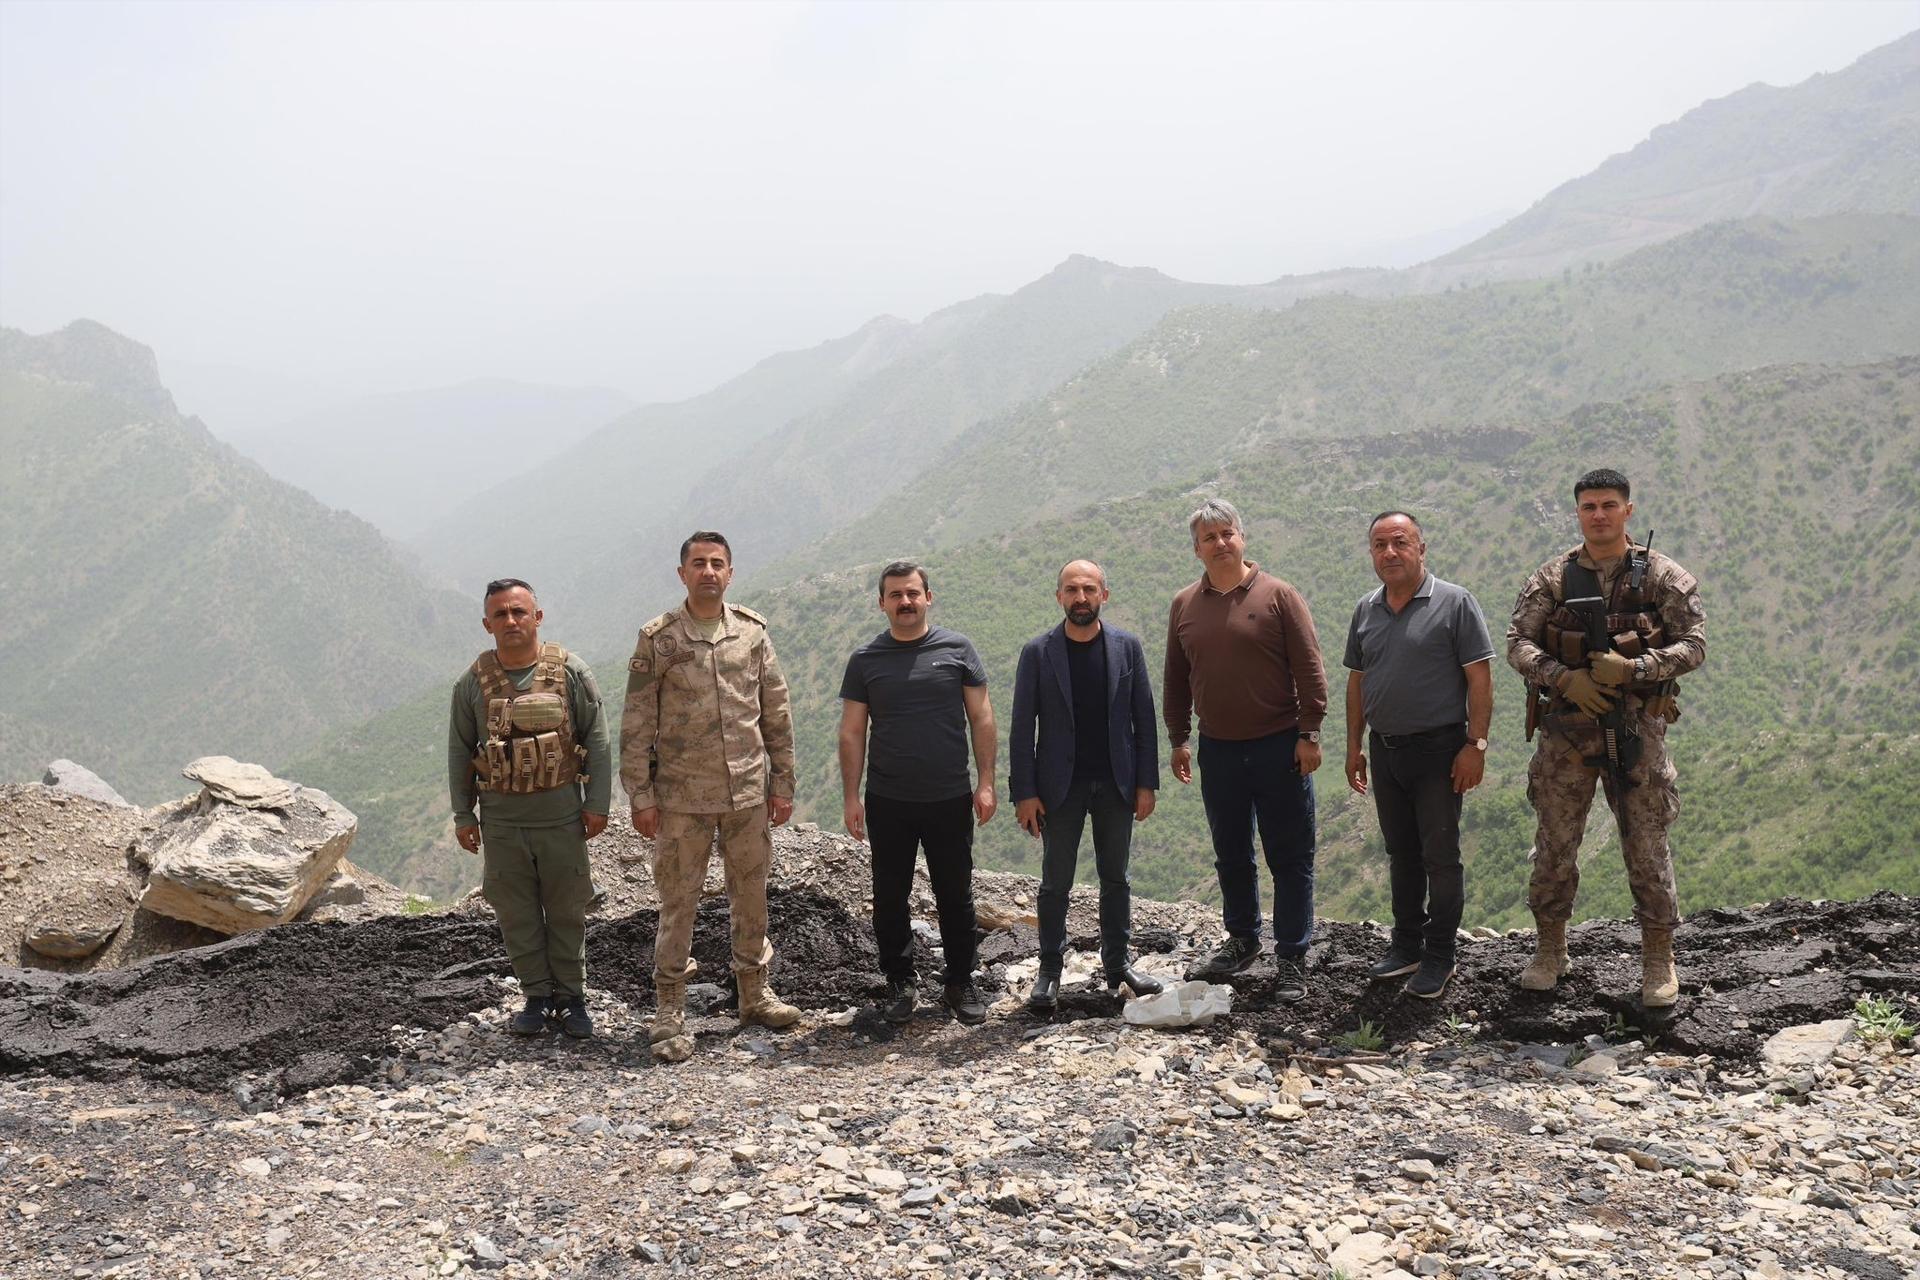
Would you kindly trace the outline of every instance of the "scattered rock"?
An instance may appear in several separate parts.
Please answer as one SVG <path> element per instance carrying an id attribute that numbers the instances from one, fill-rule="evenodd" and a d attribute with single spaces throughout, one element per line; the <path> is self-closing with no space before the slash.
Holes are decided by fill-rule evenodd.
<path id="1" fill-rule="evenodd" d="M 71 760 L 62 758 L 52 761 L 43 773 L 42 785 L 58 790 L 83 796 L 99 802 L 129 809 L 137 808 L 95 773 Z"/>
<path id="2" fill-rule="evenodd" d="M 25 944 L 41 955 L 52 959 L 75 960 L 92 955 L 107 943 L 124 923 L 129 904 L 124 897 L 109 890 L 96 898 L 50 904 L 30 923 L 23 937 Z"/>
<path id="3" fill-rule="evenodd" d="M 1856 1033 L 1855 1023 L 1849 1018 L 1842 1018 L 1784 1028 L 1770 1037 L 1761 1047 L 1760 1057 L 1768 1066 L 1785 1071 L 1798 1071 L 1822 1066 L 1831 1060 L 1841 1044 L 1853 1039 Z"/>
<path id="4" fill-rule="evenodd" d="M 293 799 L 298 784 L 276 777 L 260 765 L 240 762 L 230 757 L 216 755 L 196 759 L 182 769 L 183 776 L 201 783 L 210 797 L 217 801 L 248 808 L 285 808 Z"/>

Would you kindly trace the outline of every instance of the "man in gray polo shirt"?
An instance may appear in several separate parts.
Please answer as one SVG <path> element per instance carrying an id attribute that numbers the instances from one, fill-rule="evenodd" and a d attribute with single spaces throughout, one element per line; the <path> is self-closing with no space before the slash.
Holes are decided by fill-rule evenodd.
<path id="1" fill-rule="evenodd" d="M 1370 757 L 1373 796 L 1389 859 L 1394 928 L 1388 954 L 1369 969 L 1375 981 L 1414 974 L 1406 990 L 1421 998 L 1438 998 L 1455 970 L 1455 937 L 1465 901 L 1458 831 L 1463 795 L 1482 781 L 1492 707 L 1491 659 L 1495 653 L 1481 609 L 1471 593 L 1426 571 L 1423 532 L 1412 515 L 1391 510 L 1373 518 L 1368 533 L 1370 556 L 1382 586 L 1359 600 L 1350 626 L 1343 663 L 1348 669 L 1346 774 L 1352 791 L 1368 794 Z M 1365 755 L 1360 744 L 1363 726 L 1370 729 Z"/>

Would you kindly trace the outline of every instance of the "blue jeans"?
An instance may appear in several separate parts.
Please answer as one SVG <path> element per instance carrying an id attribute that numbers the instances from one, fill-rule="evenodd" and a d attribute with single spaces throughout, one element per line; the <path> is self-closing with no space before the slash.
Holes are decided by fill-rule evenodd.
<path id="1" fill-rule="evenodd" d="M 1298 730 L 1293 729 L 1245 741 L 1216 740 L 1200 734 L 1197 754 L 1203 801 L 1214 845 L 1216 870 L 1222 893 L 1224 927 L 1230 935 L 1258 940 L 1261 934 L 1260 896 L 1253 843 L 1256 824 L 1275 892 L 1274 931 L 1275 955 L 1297 960 L 1305 955 L 1314 923 L 1314 865 L 1316 853 L 1315 797 L 1311 776 L 1298 773 L 1295 758 Z"/>
<path id="2" fill-rule="evenodd" d="M 1122 797 L 1112 780 L 1075 779 L 1061 803 L 1043 814 L 1043 859 L 1038 903 L 1040 964 L 1044 970 L 1059 974 L 1067 944 L 1066 915 L 1082 832 L 1088 818 L 1092 820 L 1095 860 L 1099 883 L 1099 913 L 1102 962 L 1107 974 L 1117 973 L 1128 964 L 1130 936 L 1130 884 L 1128 867 L 1134 808 L 1131 797 Z"/>

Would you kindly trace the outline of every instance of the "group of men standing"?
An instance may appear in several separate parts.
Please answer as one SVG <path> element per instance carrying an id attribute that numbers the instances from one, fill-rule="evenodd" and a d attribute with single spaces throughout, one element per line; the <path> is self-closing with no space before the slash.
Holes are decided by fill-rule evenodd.
<path id="1" fill-rule="evenodd" d="M 1507 660 L 1529 682 L 1529 729 L 1542 728 L 1527 788 L 1538 817 L 1529 900 L 1538 928 L 1537 952 L 1517 981 L 1549 990 L 1569 968 L 1565 934 L 1578 880 L 1577 853 L 1597 782 L 1616 814 L 1643 940 L 1643 1003 L 1675 1002 L 1673 877 L 1666 835 L 1678 808 L 1663 730 L 1677 714 L 1671 683 L 1704 660 L 1704 615 L 1692 576 L 1627 536 L 1631 491 L 1619 472 L 1591 471 L 1574 486 L 1583 544 L 1543 564 L 1522 590 L 1507 637 Z M 640 628 L 621 721 L 620 768 L 636 831 L 651 839 L 661 916 L 655 945 L 653 1055 L 679 1062 L 693 1051 L 683 1015 L 694 914 L 713 848 L 723 859 L 740 1021 L 783 1028 L 800 1017 L 768 984 L 767 887 L 772 829 L 791 818 L 796 774 L 787 688 L 763 617 L 724 598 L 734 569 L 726 537 L 700 530 L 683 543 L 678 571 L 687 599 Z M 1221 894 L 1225 938 L 1187 977 L 1215 980 L 1247 969 L 1263 952 L 1256 835 L 1273 884 L 1275 995 L 1303 999 L 1314 918 L 1315 790 L 1329 690 L 1309 608 L 1297 589 L 1247 558 L 1243 522 L 1231 503 L 1209 498 L 1188 520 L 1202 575 L 1171 602 L 1161 705 L 1175 780 L 1190 784 L 1197 766 Z M 486 856 L 483 882 L 527 1002 L 509 1030 L 591 1035 L 584 999 L 584 915 L 593 892 L 584 844 L 607 824 L 612 747 L 593 676 L 574 656 L 537 638 L 542 613 L 524 581 L 489 583 L 483 624 L 495 641 L 454 688 L 448 760 L 458 842 Z M 923 850 L 939 918 L 945 1003 L 962 1023 L 987 1016 L 974 980 L 973 831 L 995 816 L 997 735 L 983 664 L 968 638 L 931 622 L 934 595 L 924 566 L 896 560 L 880 571 L 877 596 L 888 626 L 847 660 L 838 743 L 846 831 L 870 844 L 874 933 L 887 989 L 882 1016 L 905 1023 L 917 1004 L 909 892 Z M 1347 784 L 1374 799 L 1389 863 L 1394 932 L 1372 978 L 1407 978 L 1409 994 L 1434 999 L 1447 988 L 1465 896 L 1458 835 L 1464 794 L 1481 783 L 1492 715 L 1492 641 L 1474 596 L 1426 570 L 1424 533 L 1414 515 L 1392 509 L 1369 522 L 1368 549 L 1380 587 L 1357 603 L 1346 638 Z M 1100 619 L 1110 588 L 1098 563 L 1075 559 L 1056 578 L 1062 621 L 1022 648 L 1015 681 L 1009 782 L 1019 826 L 1043 844 L 1034 1011 L 1056 1008 L 1067 943 L 1066 910 L 1082 835 L 1091 824 L 1098 881 L 1101 961 L 1108 987 L 1148 995 L 1162 988 L 1130 958 L 1130 830 L 1153 814 L 1160 779 L 1151 677 L 1139 638 Z"/>

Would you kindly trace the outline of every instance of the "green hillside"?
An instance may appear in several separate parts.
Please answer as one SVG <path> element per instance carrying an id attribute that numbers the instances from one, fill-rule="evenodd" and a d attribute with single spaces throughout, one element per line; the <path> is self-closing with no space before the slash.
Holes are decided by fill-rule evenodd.
<path id="1" fill-rule="evenodd" d="M 1411 507 L 1427 524 L 1434 570 L 1476 590 L 1497 635 L 1526 571 L 1575 540 L 1570 480 L 1589 465 L 1619 464 L 1639 481 L 1637 525 L 1704 579 L 1711 627 L 1709 665 L 1686 683 L 1686 715 L 1672 737 L 1685 782 L 1677 845 L 1688 908 L 1791 893 L 1831 896 L 1882 886 L 1920 890 L 1920 804 L 1911 788 L 1920 715 L 1920 614 L 1912 606 L 1920 554 L 1920 359 L 1853 368 L 1774 367 L 1591 407 L 1532 427 L 1277 443 L 1212 474 L 1199 489 L 1230 495 L 1248 515 L 1252 554 L 1305 591 L 1335 669 L 1352 603 L 1373 585 L 1363 546 L 1366 518 L 1387 505 Z M 939 553 L 931 561 L 938 619 L 973 636 L 993 677 L 993 701 L 1004 719 L 1019 644 L 1057 619 L 1050 583 L 1059 562 L 1088 553 L 1107 563 L 1116 595 L 1106 616 L 1143 636 L 1155 666 L 1161 659 L 1166 601 L 1197 573 L 1183 523 L 1198 490 L 1186 484 L 1092 507 L 1026 532 Z M 445 694 L 437 691 L 344 736 L 289 770 L 344 797 L 364 819 L 360 858 L 412 887 L 444 896 L 471 884 L 473 864 L 453 851 L 440 797 Z M 840 809 L 833 753 L 837 685 L 848 651 L 882 626 L 869 566 L 740 597 L 768 613 L 794 690 L 801 745 L 800 815 L 837 829 Z M 1525 803 L 1520 683 L 1502 664 L 1488 784 L 1467 805 L 1471 920 L 1520 923 L 1531 820 Z M 1368 804 L 1350 797 L 1337 769 L 1343 726 L 1336 697 L 1330 763 L 1321 775 L 1323 913 L 1348 917 L 1384 913 L 1384 867 Z M 1197 792 L 1166 781 L 1159 813 L 1137 832 L 1136 883 L 1157 895 L 1210 894 L 1211 867 Z M 1582 911 L 1620 915 L 1627 901 L 1616 854 L 1596 833 Z M 982 833 L 984 862 L 1036 871 L 1036 847 L 1003 815 Z M 595 665 L 617 689 L 619 654 Z"/>
<path id="2" fill-rule="evenodd" d="M 1251 554 L 1304 590 L 1335 670 L 1353 602 L 1373 585 L 1362 542 L 1368 516 L 1386 506 L 1407 506 L 1426 522 L 1434 571 L 1474 588 L 1498 633 L 1526 572 L 1576 539 L 1569 492 L 1573 477 L 1591 465 L 1618 464 L 1640 481 L 1638 526 L 1704 579 L 1710 619 L 1709 664 L 1686 684 L 1686 713 L 1673 738 L 1687 782 L 1677 836 L 1686 901 L 1694 907 L 1790 892 L 1833 895 L 1845 884 L 1920 888 L 1920 806 L 1908 795 L 1920 712 L 1920 616 L 1913 608 L 1920 549 L 1919 359 L 1855 369 L 1767 369 L 1583 410 L 1540 428 L 1277 444 L 1219 471 L 1202 488 L 1232 497 L 1249 517 Z M 993 676 L 995 704 L 1005 713 L 1018 645 L 1056 619 L 1050 586 L 1056 565 L 1073 555 L 1096 555 L 1109 566 L 1116 597 L 1108 616 L 1143 635 L 1153 664 L 1161 661 L 1166 600 L 1196 574 L 1183 521 L 1197 494 L 1169 488 L 933 557 L 936 617 L 974 637 Z M 801 796 L 825 822 L 837 820 L 832 734 L 839 667 L 848 649 L 881 625 L 865 577 L 837 575 L 802 582 L 763 601 L 784 647 L 803 735 Z M 1516 924 L 1530 825 L 1525 807 L 1520 681 L 1502 664 L 1489 784 L 1468 806 L 1472 919 Z M 1384 889 L 1369 804 L 1351 802 L 1336 766 L 1320 775 L 1327 914 L 1379 913 Z M 1160 811 L 1139 833 L 1136 878 L 1151 892 L 1205 891 L 1212 877 L 1197 793 L 1169 783 Z M 1036 847 L 1011 824 L 994 824 L 982 844 L 990 863 L 1034 870 Z M 1618 910 L 1617 859 L 1602 853 L 1585 911 Z M 1832 850 L 1811 858 L 1802 837 L 1817 830 Z M 1789 802 L 1817 788 L 1825 806 Z M 1328 737 L 1344 743 L 1337 704 Z"/>
<path id="3" fill-rule="evenodd" d="M 1048 395 L 964 435 L 877 510 L 753 580 L 772 584 L 898 548 L 958 546 L 983 536 L 1050 521 L 1102 496 L 1134 493 L 1203 473 L 1224 458 L 1299 436 L 1333 438 L 1540 421 L 1585 404 L 1735 369 L 1785 362 L 1878 360 L 1911 351 L 1920 332 L 1920 219 L 1858 215 L 1786 224 L 1765 221 L 1716 225 L 1600 267 L 1544 282 L 1501 285 L 1386 301 L 1325 297 L 1276 312 L 1221 306 L 1176 311 L 1152 331 Z"/>
<path id="4" fill-rule="evenodd" d="M 5 732 L 0 733 L 0 778 L 36 780 L 49 755 L 69 755 L 99 772 L 129 797 L 151 802 L 183 793 L 179 767 L 194 756 L 217 753 L 262 761 L 403 700 L 481 639 L 475 604 L 427 589 L 372 527 L 272 478 L 173 410 L 150 351 L 89 322 L 41 337 L 0 330 L 0 588 L 12 604 L 0 624 L 0 686 L 5 686 Z"/>

